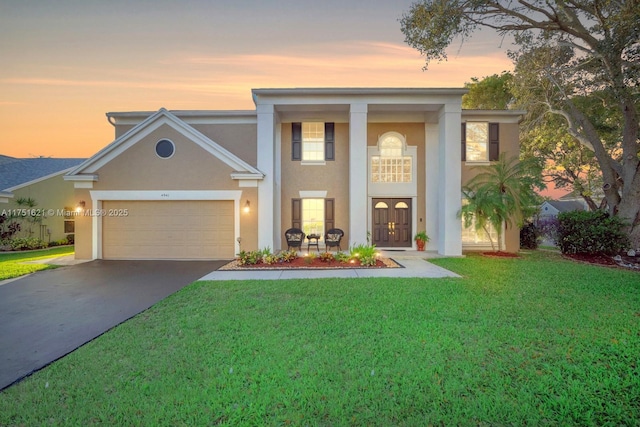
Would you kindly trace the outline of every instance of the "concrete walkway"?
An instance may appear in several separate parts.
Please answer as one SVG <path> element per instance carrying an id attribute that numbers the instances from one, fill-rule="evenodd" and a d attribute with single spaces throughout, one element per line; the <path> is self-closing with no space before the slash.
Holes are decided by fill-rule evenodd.
<path id="1" fill-rule="evenodd" d="M 272 280 L 314 278 L 357 278 L 380 277 L 415 278 L 461 277 L 457 274 L 428 262 L 427 259 L 440 257 L 436 253 L 412 251 L 380 251 L 384 257 L 392 259 L 402 266 L 401 268 L 366 269 L 362 268 L 318 269 L 282 269 L 236 270 L 214 271 L 204 276 L 200 280 L 224 281 L 229 280 Z"/>

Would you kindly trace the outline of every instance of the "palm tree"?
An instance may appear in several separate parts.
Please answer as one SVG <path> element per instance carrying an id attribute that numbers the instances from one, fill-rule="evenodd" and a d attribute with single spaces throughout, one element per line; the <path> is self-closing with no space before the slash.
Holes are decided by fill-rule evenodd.
<path id="1" fill-rule="evenodd" d="M 521 161 L 515 156 L 507 160 L 505 153 L 501 153 L 497 161 L 488 166 L 478 166 L 473 169 L 481 170 L 476 176 L 469 180 L 463 189 L 463 193 L 468 202 L 459 213 L 459 217 L 464 218 L 465 226 L 469 228 L 474 218 L 476 222 L 476 230 L 484 230 L 489 237 L 494 251 L 495 247 L 488 230 L 489 223 L 498 231 L 498 245 L 499 251 L 503 225 L 520 227 L 526 218 L 533 214 L 539 201 L 535 189 L 542 189 L 546 186 L 542 180 L 540 165 L 534 159 L 529 159 Z"/>
<path id="2" fill-rule="evenodd" d="M 496 250 L 495 245 L 490 232 L 489 226 L 491 225 L 498 232 L 498 250 L 501 250 L 502 225 L 506 216 L 504 209 L 504 205 L 497 195 L 497 193 L 483 189 L 474 190 L 467 186 L 462 189 L 465 200 L 458 216 L 463 218 L 465 228 L 470 227 L 475 222 L 475 232 L 483 230 L 486 234 L 492 246 L 492 250 Z"/>

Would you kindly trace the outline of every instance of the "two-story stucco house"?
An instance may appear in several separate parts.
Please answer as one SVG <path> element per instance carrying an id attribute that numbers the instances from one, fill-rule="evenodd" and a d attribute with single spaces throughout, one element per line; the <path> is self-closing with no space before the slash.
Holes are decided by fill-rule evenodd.
<path id="1" fill-rule="evenodd" d="M 465 231 L 457 215 L 462 203 L 461 186 L 472 174 L 472 166 L 487 164 L 501 152 L 519 153 L 518 124 L 524 112 L 461 110 L 461 99 L 466 89 L 430 88 L 299 88 L 295 89 L 253 89 L 254 111 L 172 111 L 107 113 L 108 119 L 114 125 L 116 140 L 64 176 L 75 185 L 77 202 L 85 209 L 75 221 L 77 259 L 231 259 L 241 250 L 287 248 L 284 231 L 293 226 L 321 236 L 334 226 L 345 231 L 343 249 L 353 244 L 370 242 L 383 249 L 415 249 L 414 234 L 424 229 L 431 238 L 426 249 L 454 257 L 466 249 L 488 247 L 488 240 L 471 229 Z M 504 237 L 506 250 L 519 250 L 518 230 L 507 230 Z"/>

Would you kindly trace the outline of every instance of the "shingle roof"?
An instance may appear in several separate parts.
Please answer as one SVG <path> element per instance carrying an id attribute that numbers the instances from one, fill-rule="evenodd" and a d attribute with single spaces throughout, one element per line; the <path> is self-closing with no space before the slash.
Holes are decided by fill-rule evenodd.
<path id="1" fill-rule="evenodd" d="M 560 212 L 580 211 L 584 211 L 585 209 L 584 205 L 577 201 L 560 201 L 550 200 L 547 202 L 554 207 Z"/>
<path id="2" fill-rule="evenodd" d="M 86 159 L 72 158 L 48 158 L 44 157 L 32 158 L 16 158 L 0 155 L 0 190 L 4 190 L 62 171 L 78 165 Z"/>

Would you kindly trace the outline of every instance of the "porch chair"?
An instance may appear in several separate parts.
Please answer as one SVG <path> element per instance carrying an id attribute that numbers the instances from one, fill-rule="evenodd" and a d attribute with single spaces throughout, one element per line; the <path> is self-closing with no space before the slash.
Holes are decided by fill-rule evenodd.
<path id="1" fill-rule="evenodd" d="M 341 245 L 340 247 L 341 240 L 344 235 L 344 231 L 338 228 L 334 228 L 327 231 L 325 235 L 325 242 L 327 251 L 332 247 L 337 247 L 337 251 L 341 251 Z"/>
<path id="2" fill-rule="evenodd" d="M 285 236 L 289 250 L 292 248 L 298 248 L 299 251 L 305 238 L 305 233 L 301 229 L 297 228 L 291 228 L 285 231 Z"/>

